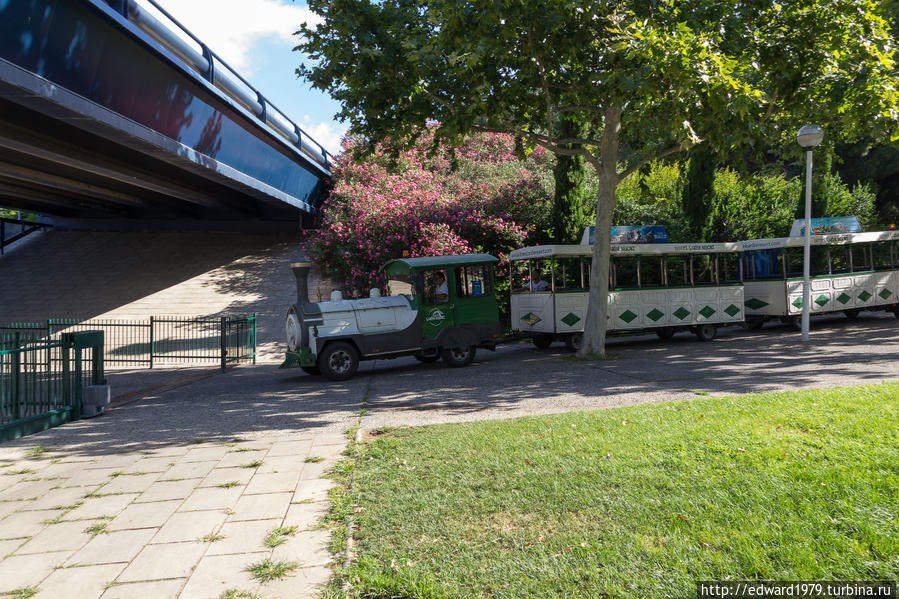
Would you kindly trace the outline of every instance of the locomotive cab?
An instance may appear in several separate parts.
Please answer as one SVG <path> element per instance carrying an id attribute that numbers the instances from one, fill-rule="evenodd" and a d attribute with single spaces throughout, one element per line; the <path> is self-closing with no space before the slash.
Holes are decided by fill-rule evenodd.
<path id="1" fill-rule="evenodd" d="M 388 279 L 385 296 L 379 289 L 372 289 L 367 299 L 343 299 L 337 291 L 329 302 L 308 302 L 305 279 L 308 274 L 308 263 L 295 263 L 292 267 L 297 278 L 298 302 L 289 309 L 286 319 L 288 350 L 282 368 L 300 368 L 311 374 L 320 373 L 333 380 L 346 380 L 357 372 L 359 361 L 412 355 L 424 363 L 441 359 L 451 366 L 465 366 L 473 360 L 478 347 L 493 349 L 500 335 L 499 314 L 494 289 L 494 266 L 498 259 L 485 253 L 464 255 L 397 259 L 386 264 L 382 270 Z"/>

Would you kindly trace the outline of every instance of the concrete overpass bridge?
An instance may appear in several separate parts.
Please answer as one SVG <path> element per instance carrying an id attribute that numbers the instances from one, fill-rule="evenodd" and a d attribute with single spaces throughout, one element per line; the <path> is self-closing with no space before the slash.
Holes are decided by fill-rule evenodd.
<path id="1" fill-rule="evenodd" d="M 0 0 L 0 206 L 44 213 L 60 223 L 89 228 L 125 228 L 171 222 L 202 228 L 219 224 L 295 227 L 301 217 L 314 214 L 330 182 L 329 154 L 195 37 L 150 0 Z"/>

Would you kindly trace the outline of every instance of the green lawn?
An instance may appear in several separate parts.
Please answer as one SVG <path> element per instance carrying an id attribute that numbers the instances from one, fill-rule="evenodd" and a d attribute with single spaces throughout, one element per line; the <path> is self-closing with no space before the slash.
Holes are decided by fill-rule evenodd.
<path id="1" fill-rule="evenodd" d="M 356 450 L 356 458 L 340 464 L 341 478 L 353 488 L 335 492 L 331 520 L 342 523 L 350 516 L 356 525 L 356 562 L 333 581 L 332 594 L 348 581 L 357 597 L 501 597 L 514 599 L 545 597 L 694 597 L 696 580 L 723 579 L 852 580 L 895 579 L 899 570 L 899 383 L 855 388 L 717 398 L 511 420 L 395 430 Z M 335 534 L 335 550 L 346 538 Z"/>

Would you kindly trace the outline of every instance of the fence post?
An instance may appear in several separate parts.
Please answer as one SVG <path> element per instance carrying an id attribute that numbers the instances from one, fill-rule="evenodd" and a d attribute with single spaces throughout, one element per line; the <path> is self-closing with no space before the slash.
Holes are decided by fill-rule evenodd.
<path id="1" fill-rule="evenodd" d="M 75 353 L 75 382 L 74 395 L 75 403 L 71 420 L 76 420 L 80 419 L 82 411 L 83 376 L 82 367 L 82 353 L 83 349 L 76 344 L 74 349 Z"/>
<path id="2" fill-rule="evenodd" d="M 14 351 L 12 355 L 12 377 L 11 381 L 12 385 L 13 415 L 14 420 L 24 417 L 20 414 L 21 392 L 20 363 L 20 352 Z M 20 333 L 16 332 L 14 336 L 14 350 L 20 349 Z"/>
<path id="3" fill-rule="evenodd" d="M 221 368 L 222 372 L 226 372 L 226 360 L 227 356 L 226 341 L 226 336 L 227 318 L 223 316 L 220 319 L 220 340 L 221 362 Z"/>
<path id="4" fill-rule="evenodd" d="M 252 347 L 253 355 L 253 364 L 256 365 L 257 341 L 257 313 L 253 313 L 252 319 L 253 319 Z"/>
<path id="5" fill-rule="evenodd" d="M 154 364 L 153 355 L 154 357 L 154 346 L 155 342 L 154 335 L 154 328 L 155 316 L 150 315 L 150 320 L 149 346 L 150 362 L 150 369 L 152 369 Z"/>
<path id="6" fill-rule="evenodd" d="M 71 402 L 72 397 L 71 394 L 71 366 L 70 362 L 71 358 L 70 348 L 68 344 L 62 346 L 62 379 L 63 383 L 62 396 L 67 402 Z"/>

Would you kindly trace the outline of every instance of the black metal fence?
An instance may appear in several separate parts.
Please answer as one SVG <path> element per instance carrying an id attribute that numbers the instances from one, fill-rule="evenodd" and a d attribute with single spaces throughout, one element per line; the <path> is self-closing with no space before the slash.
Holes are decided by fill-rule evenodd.
<path id="1" fill-rule="evenodd" d="M 257 314 L 246 316 L 197 317 L 152 316 L 147 319 L 118 320 L 114 319 L 90 319 L 86 320 L 66 318 L 49 319 L 45 322 L 23 322 L 0 326 L 0 349 L 40 342 L 59 340 L 63 333 L 90 330 L 102 330 L 105 336 L 104 359 L 106 365 L 149 367 L 179 363 L 195 364 L 216 363 L 224 370 L 229 365 L 256 361 L 257 331 Z"/>

